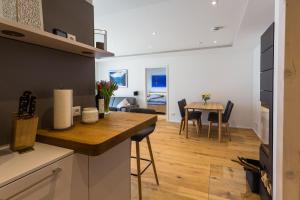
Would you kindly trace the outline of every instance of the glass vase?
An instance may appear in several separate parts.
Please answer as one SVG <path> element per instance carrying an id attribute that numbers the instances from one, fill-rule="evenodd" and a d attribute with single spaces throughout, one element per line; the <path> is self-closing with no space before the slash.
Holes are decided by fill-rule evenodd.
<path id="1" fill-rule="evenodd" d="M 105 98 L 104 96 L 104 111 L 107 115 L 110 111 L 109 108 L 109 105 L 111 97 L 110 96 L 106 96 Z"/>

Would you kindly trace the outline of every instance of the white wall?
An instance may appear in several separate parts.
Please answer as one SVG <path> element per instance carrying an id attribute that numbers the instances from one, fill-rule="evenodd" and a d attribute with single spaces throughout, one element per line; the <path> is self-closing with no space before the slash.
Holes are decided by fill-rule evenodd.
<path id="1" fill-rule="evenodd" d="M 165 92 L 163 93 L 167 92 L 167 88 L 165 87 L 152 87 L 152 75 L 166 75 L 166 67 L 164 68 L 147 68 L 147 72 L 146 74 L 147 80 L 146 78 L 147 83 L 146 81 L 147 87 L 147 92 Z"/>
<path id="2" fill-rule="evenodd" d="M 135 90 L 141 91 L 138 100 L 142 107 L 145 106 L 144 100 L 145 96 L 145 68 L 152 66 L 168 66 L 169 76 L 169 121 L 178 121 L 181 119 L 178 108 L 177 101 L 185 97 L 188 102 L 195 101 L 201 101 L 201 93 L 209 91 L 212 95 L 212 101 L 217 101 L 226 104 L 229 99 L 233 101 L 235 105 L 232 115 L 231 122 L 232 126 L 251 128 L 253 127 L 252 111 L 253 91 L 252 87 L 253 75 L 252 69 L 253 55 L 253 50 L 244 50 L 232 48 L 220 48 L 207 50 L 186 52 L 155 55 L 131 57 L 123 57 L 100 60 L 97 62 L 98 72 L 97 76 L 98 80 L 108 78 L 108 71 L 112 69 L 128 69 L 128 79 L 129 88 L 120 88 L 116 93 L 117 96 L 132 96 Z"/>

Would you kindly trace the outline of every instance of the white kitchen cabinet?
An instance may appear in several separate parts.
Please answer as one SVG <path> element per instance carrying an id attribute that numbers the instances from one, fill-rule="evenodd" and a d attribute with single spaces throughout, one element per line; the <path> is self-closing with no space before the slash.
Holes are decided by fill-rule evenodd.
<path id="1" fill-rule="evenodd" d="M 78 173 L 80 169 L 78 168 L 77 161 L 78 157 L 74 155 L 72 150 L 65 149 L 53 146 L 38 143 L 35 147 L 35 151 L 29 152 L 24 154 L 12 153 L 2 156 L 0 156 L 0 172 L 1 176 L 0 189 L 0 199 L 5 200 L 80 200 L 86 199 L 88 195 L 88 190 L 86 176 L 85 172 Z"/>

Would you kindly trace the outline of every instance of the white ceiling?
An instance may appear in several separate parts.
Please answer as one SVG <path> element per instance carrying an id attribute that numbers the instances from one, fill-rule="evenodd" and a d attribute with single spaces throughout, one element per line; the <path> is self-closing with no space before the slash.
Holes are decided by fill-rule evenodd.
<path id="1" fill-rule="evenodd" d="M 117 55 L 130 55 L 169 51 L 173 51 L 185 49 L 192 49 L 232 45 L 236 41 L 244 45 L 252 44 L 254 42 L 244 42 L 242 35 L 256 39 L 258 35 L 251 32 L 258 32 L 256 24 L 260 24 L 260 29 L 266 27 L 259 19 L 260 15 L 270 16 L 272 13 L 264 11 L 272 4 L 274 0 L 248 0 L 230 0 L 218 0 L 217 6 L 213 6 L 210 0 L 94 0 L 95 12 L 95 28 L 106 29 L 108 32 L 108 50 L 113 52 Z M 211 31 L 214 26 L 224 26 L 225 28 L 219 31 Z M 265 24 L 267 20 L 263 20 Z M 154 36 L 153 32 L 157 33 Z"/>

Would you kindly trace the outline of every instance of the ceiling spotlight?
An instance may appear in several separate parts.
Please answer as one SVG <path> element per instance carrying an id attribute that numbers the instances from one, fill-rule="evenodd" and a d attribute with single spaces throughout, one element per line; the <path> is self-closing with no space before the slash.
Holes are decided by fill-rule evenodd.
<path id="1" fill-rule="evenodd" d="M 215 44 L 218 42 L 216 40 L 212 42 Z"/>
<path id="2" fill-rule="evenodd" d="M 153 37 L 154 36 L 157 35 L 157 32 L 152 32 Z"/>
<path id="3" fill-rule="evenodd" d="M 218 5 L 217 4 L 217 0 L 214 0 L 210 3 L 214 6 Z"/>
<path id="4" fill-rule="evenodd" d="M 211 29 L 214 31 L 218 31 L 225 28 L 223 27 L 225 26 L 216 26 Z"/>

